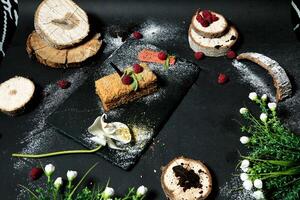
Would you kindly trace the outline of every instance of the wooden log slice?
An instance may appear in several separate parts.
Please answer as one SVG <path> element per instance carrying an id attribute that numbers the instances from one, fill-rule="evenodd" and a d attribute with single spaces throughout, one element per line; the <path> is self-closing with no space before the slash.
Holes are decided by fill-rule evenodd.
<path id="1" fill-rule="evenodd" d="M 35 89 L 35 86 L 33 82 L 27 78 L 21 77 L 16 76 L 16 77 L 10 79 L 0 84 L 0 111 L 4 113 L 9 115 L 14 116 L 22 112 L 27 104 L 28 104 L 33 97 Z"/>
<path id="2" fill-rule="evenodd" d="M 83 10 L 76 4 L 71 0 L 44 0 L 39 6 L 35 14 L 34 22 L 35 28 L 38 34 L 46 41 L 52 46 L 58 49 L 68 48 L 75 45 L 79 43 L 88 36 L 89 30 L 89 26 L 88 17 L 84 10 Z"/>
<path id="3" fill-rule="evenodd" d="M 279 63 L 272 59 L 262 54 L 251 52 L 245 52 L 247 53 L 243 53 L 238 56 L 237 55 L 237 60 L 241 60 L 244 59 L 249 60 L 259 65 L 269 72 L 268 73 L 272 76 L 275 88 L 276 88 L 276 101 L 280 101 L 292 95 L 292 86 L 288 76 L 287 75 L 285 71 L 279 64 Z"/>
<path id="4" fill-rule="evenodd" d="M 42 64 L 55 68 L 60 68 L 75 67 L 80 66 L 80 64 L 93 56 L 97 54 L 102 45 L 102 41 L 100 38 L 100 34 L 96 34 L 93 38 L 89 40 L 85 43 L 78 46 L 65 49 L 57 49 L 51 46 L 40 37 L 34 30 L 28 37 L 27 42 L 26 49 L 29 56 L 34 57 Z"/>

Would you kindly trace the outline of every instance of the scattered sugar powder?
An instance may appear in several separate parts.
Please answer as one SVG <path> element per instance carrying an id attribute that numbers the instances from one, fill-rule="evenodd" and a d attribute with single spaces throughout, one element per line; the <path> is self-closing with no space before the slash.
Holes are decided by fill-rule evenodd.
<path id="1" fill-rule="evenodd" d="M 73 84 L 69 88 L 65 90 L 59 89 L 55 83 L 49 84 L 44 90 L 45 93 L 50 94 L 44 98 L 40 105 L 33 114 L 33 117 L 28 119 L 25 123 L 30 123 L 33 129 L 23 134 L 26 136 L 19 141 L 21 145 L 26 146 L 20 151 L 23 153 L 38 153 L 43 152 L 48 150 L 48 147 L 52 145 L 55 137 L 56 132 L 54 128 L 50 127 L 46 124 L 46 120 L 48 116 L 52 114 L 56 109 L 74 90 L 80 86 L 87 77 L 86 69 L 79 69 L 78 71 L 65 78 Z M 29 162 L 25 162 L 21 159 L 14 159 L 14 168 L 17 170 L 21 170 L 28 164 L 32 163 L 32 160 L 25 160 Z"/>
<path id="2" fill-rule="evenodd" d="M 242 182 L 238 176 L 233 176 L 230 181 L 225 183 L 221 188 L 220 186 L 220 193 L 221 199 L 234 200 L 251 200 L 254 198 L 250 195 L 254 192 L 252 191 L 248 191 L 244 189 L 242 189 Z"/>
<path id="3" fill-rule="evenodd" d="M 103 40 L 105 43 L 104 53 L 109 53 L 115 50 L 121 46 L 124 42 L 123 42 L 121 37 L 117 37 L 115 38 L 111 36 L 108 33 L 104 38 Z"/>
<path id="4" fill-rule="evenodd" d="M 170 41 L 174 39 L 180 35 L 182 35 L 178 33 L 185 30 L 183 28 L 179 28 L 182 26 L 179 26 L 173 23 L 159 23 L 152 20 L 149 20 L 147 21 L 141 25 L 141 27 L 139 31 L 142 33 L 143 37 L 142 41 L 149 42 L 166 41 Z"/>
<path id="5" fill-rule="evenodd" d="M 253 89 L 257 92 L 261 94 L 267 94 L 270 98 L 271 100 L 275 100 L 275 98 L 272 91 L 266 82 L 260 77 L 253 72 L 249 67 L 242 63 L 236 60 L 235 59 L 232 63 L 233 65 L 238 71 L 241 77 L 241 80 L 246 83 L 249 83 Z"/>

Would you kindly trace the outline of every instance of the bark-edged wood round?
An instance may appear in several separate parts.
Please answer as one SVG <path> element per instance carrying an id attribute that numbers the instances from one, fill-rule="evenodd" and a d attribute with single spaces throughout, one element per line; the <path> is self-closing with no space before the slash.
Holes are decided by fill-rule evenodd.
<path id="1" fill-rule="evenodd" d="M 35 28 L 39 35 L 52 46 L 58 49 L 68 48 L 77 44 L 87 37 L 90 29 L 87 14 L 76 4 L 71 0 L 44 0 L 39 6 L 35 14 L 34 22 Z"/>
<path id="2" fill-rule="evenodd" d="M 276 101 L 280 101 L 292 95 L 292 86 L 288 76 L 287 75 L 285 71 L 279 64 L 279 63 L 272 59 L 262 54 L 253 52 L 245 52 L 247 53 L 243 53 L 238 56 L 237 55 L 237 60 L 240 60 L 245 59 L 253 62 L 264 68 L 272 76 L 275 88 L 276 88 Z"/>
<path id="3" fill-rule="evenodd" d="M 80 64 L 93 56 L 97 54 L 102 45 L 102 41 L 100 38 L 100 34 L 96 34 L 93 38 L 82 44 L 76 47 L 64 49 L 57 49 L 51 46 L 46 42 L 34 31 L 28 36 L 27 42 L 26 49 L 29 55 L 35 57 L 39 63 L 55 68 L 59 68 L 74 67 L 80 66 Z"/>
<path id="4" fill-rule="evenodd" d="M 20 113 L 24 110 L 25 107 L 30 101 L 33 98 L 35 90 L 35 86 L 33 82 L 30 80 L 26 78 L 18 76 L 16 76 L 0 84 L 0 111 L 4 113 L 12 116 L 16 115 Z"/>

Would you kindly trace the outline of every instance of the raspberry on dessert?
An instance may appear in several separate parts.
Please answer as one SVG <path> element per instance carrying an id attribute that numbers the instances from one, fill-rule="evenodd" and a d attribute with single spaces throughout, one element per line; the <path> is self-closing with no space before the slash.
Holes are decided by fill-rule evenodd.
<path id="1" fill-rule="evenodd" d="M 59 80 L 57 83 L 58 87 L 60 87 L 62 89 L 66 89 L 70 87 L 71 85 L 71 83 L 69 81 L 65 80 Z"/>
<path id="2" fill-rule="evenodd" d="M 236 57 L 237 55 L 236 54 L 233 50 L 229 50 L 227 53 L 227 57 L 231 59 L 237 58 Z"/>
<path id="3" fill-rule="evenodd" d="M 209 26 L 209 22 L 203 18 L 199 13 L 196 18 L 197 21 L 204 27 L 208 27 Z"/>
<path id="4" fill-rule="evenodd" d="M 167 58 L 167 54 L 165 52 L 161 51 L 160 53 L 159 51 L 158 58 L 161 60 L 166 60 Z"/>
<path id="5" fill-rule="evenodd" d="M 195 59 L 198 60 L 199 60 L 203 59 L 204 55 L 204 53 L 202 52 L 195 52 L 194 55 Z"/>
<path id="6" fill-rule="evenodd" d="M 212 21 L 214 22 L 219 20 L 219 18 L 214 14 L 212 14 Z"/>
<path id="7" fill-rule="evenodd" d="M 129 85 L 133 82 L 133 78 L 132 77 L 128 75 L 124 75 L 121 80 L 124 85 Z"/>
<path id="8" fill-rule="evenodd" d="M 135 39 L 139 39 L 143 38 L 143 35 L 139 32 L 137 31 L 135 31 L 133 32 L 133 36 Z"/>
<path id="9" fill-rule="evenodd" d="M 138 74 L 139 73 L 143 72 L 143 70 L 144 68 L 138 64 L 135 64 L 134 63 L 133 68 L 134 73 Z"/>
<path id="10" fill-rule="evenodd" d="M 218 83 L 220 84 L 224 84 L 228 82 L 229 80 L 229 78 L 226 74 L 220 73 L 218 77 Z"/>
<path id="11" fill-rule="evenodd" d="M 207 10 L 203 10 L 205 11 L 202 11 L 202 15 L 205 20 L 208 21 L 209 24 L 213 22 L 212 15 L 213 14 L 209 11 Z"/>
<path id="12" fill-rule="evenodd" d="M 32 168 L 30 172 L 29 171 L 29 176 L 31 179 L 32 180 L 36 180 L 42 176 L 43 172 L 44 171 L 40 168 L 34 168 L 36 167 Z"/>

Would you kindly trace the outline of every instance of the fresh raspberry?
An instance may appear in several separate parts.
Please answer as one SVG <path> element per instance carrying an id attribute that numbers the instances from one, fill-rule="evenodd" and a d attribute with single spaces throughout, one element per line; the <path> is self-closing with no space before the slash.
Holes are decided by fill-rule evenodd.
<path id="1" fill-rule="evenodd" d="M 158 58 L 161 60 L 166 60 L 167 58 L 167 54 L 165 52 L 161 51 L 160 53 L 159 51 Z"/>
<path id="2" fill-rule="evenodd" d="M 233 59 L 237 57 L 235 56 L 237 56 L 235 52 L 231 50 L 230 49 L 227 53 L 227 57 L 230 59 Z"/>
<path id="3" fill-rule="evenodd" d="M 133 36 L 135 39 L 139 39 L 143 38 L 143 35 L 139 32 L 137 31 L 135 31 L 133 32 Z"/>
<path id="4" fill-rule="evenodd" d="M 137 74 L 142 72 L 143 71 L 143 67 L 138 64 L 134 64 L 133 67 L 134 74 L 135 72 Z"/>
<path id="5" fill-rule="evenodd" d="M 62 89 L 66 89 L 70 87 L 71 85 L 71 83 L 69 81 L 65 80 L 59 80 L 57 83 L 58 87 L 60 87 Z"/>
<path id="6" fill-rule="evenodd" d="M 214 22 L 219 20 L 219 18 L 214 14 L 212 14 L 212 21 Z"/>
<path id="7" fill-rule="evenodd" d="M 195 59 L 198 60 L 199 60 L 203 59 L 204 55 L 204 53 L 202 52 L 195 52 L 194 55 Z"/>
<path id="8" fill-rule="evenodd" d="M 209 26 L 209 22 L 204 19 L 199 13 L 196 18 L 197 21 L 204 27 L 208 27 Z"/>
<path id="9" fill-rule="evenodd" d="M 123 81 L 121 82 L 125 85 L 129 85 L 133 82 L 133 78 L 132 77 L 128 75 L 124 75 L 121 80 Z"/>
<path id="10" fill-rule="evenodd" d="M 218 77 L 218 83 L 220 84 L 224 84 L 228 82 L 229 80 L 229 78 L 226 74 L 220 73 Z"/>
<path id="11" fill-rule="evenodd" d="M 202 15 L 205 20 L 208 21 L 209 24 L 213 22 L 212 15 L 213 14 L 209 11 L 207 10 L 203 10 L 205 11 L 202 11 Z"/>
<path id="12" fill-rule="evenodd" d="M 29 178 L 30 176 L 31 180 L 35 180 L 39 179 L 42 175 L 43 174 L 43 170 L 40 168 L 32 168 L 30 172 L 29 173 Z"/>

